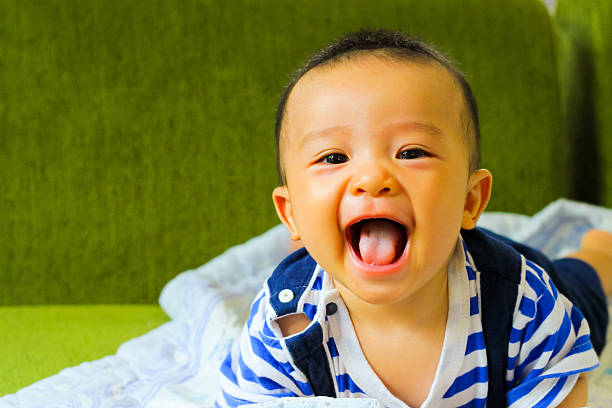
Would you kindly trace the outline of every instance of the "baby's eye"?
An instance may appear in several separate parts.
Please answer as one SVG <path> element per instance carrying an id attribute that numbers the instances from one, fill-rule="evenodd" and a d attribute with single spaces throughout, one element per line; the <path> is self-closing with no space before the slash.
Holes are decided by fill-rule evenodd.
<path id="1" fill-rule="evenodd" d="M 346 155 L 338 153 L 333 153 L 325 156 L 320 159 L 319 161 L 327 164 L 340 164 L 344 163 L 348 161 L 348 157 Z"/>
<path id="2" fill-rule="evenodd" d="M 427 154 L 424 150 L 416 148 L 412 148 L 414 149 L 410 149 L 404 150 L 397 154 L 396 158 L 404 160 L 410 160 L 422 158 L 427 156 Z"/>

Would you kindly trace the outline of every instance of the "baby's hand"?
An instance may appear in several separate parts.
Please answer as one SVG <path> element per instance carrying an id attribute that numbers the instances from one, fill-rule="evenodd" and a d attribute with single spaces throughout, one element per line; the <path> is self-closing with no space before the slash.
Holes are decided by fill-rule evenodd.
<path id="1" fill-rule="evenodd" d="M 572 390 L 558 407 L 559 408 L 576 408 L 587 407 L 588 393 L 588 380 L 587 376 L 583 372 L 579 377 L 574 386 Z"/>

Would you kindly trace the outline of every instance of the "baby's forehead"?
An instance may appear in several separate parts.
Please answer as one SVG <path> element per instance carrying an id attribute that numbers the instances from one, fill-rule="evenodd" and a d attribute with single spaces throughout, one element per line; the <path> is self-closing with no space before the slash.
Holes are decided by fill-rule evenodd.
<path id="1" fill-rule="evenodd" d="M 338 105 L 328 104 L 326 97 L 332 98 L 337 93 L 347 89 L 349 93 L 356 89 L 359 101 L 366 100 L 373 104 L 379 103 L 387 108 L 394 105 L 381 98 L 375 87 L 371 88 L 369 83 L 389 81 L 395 81 L 390 86 L 401 88 L 401 82 L 407 82 L 410 90 L 410 82 L 418 82 L 417 93 L 408 95 L 413 102 L 425 106 L 435 104 L 443 105 L 447 109 L 456 111 L 457 115 L 453 114 L 448 116 L 463 116 L 465 112 L 465 103 L 460 86 L 454 77 L 447 69 L 436 62 L 422 59 L 416 60 L 365 54 L 326 63 L 309 71 L 296 83 L 288 98 L 281 137 L 286 144 L 299 135 L 304 136 L 304 117 L 310 115 L 318 118 L 325 116 L 331 124 L 334 120 L 334 109 L 338 109 Z M 463 126 L 463 117 L 458 122 L 454 121 L 458 126 Z M 374 92 L 358 92 L 362 89 L 370 89 Z M 294 124 L 301 128 L 296 132 Z M 437 101 L 435 95 L 441 96 Z M 352 101 L 347 103 L 349 109 Z"/>

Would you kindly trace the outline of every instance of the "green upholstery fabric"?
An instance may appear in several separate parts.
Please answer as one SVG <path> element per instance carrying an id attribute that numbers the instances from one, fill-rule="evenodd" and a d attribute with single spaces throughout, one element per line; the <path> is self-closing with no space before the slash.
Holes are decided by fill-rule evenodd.
<path id="1" fill-rule="evenodd" d="M 41 379 L 57 373 L 64 368 L 100 358 L 115 353 L 119 345 L 129 339 L 147 332 L 167 321 L 167 317 L 159 306 L 147 305 L 60 305 L 56 306 L 0 306 L 0 351 L 1 355 L 0 384 L 0 396 L 15 392 L 19 389 Z"/>
<path id="2" fill-rule="evenodd" d="M 608 0 L 558 0 L 555 18 L 557 25 L 559 44 L 560 75 L 562 87 L 563 108 L 566 112 L 570 143 L 572 154 L 570 158 L 574 190 L 571 195 L 576 198 L 607 206 L 612 208 L 612 23 L 612 2 Z"/>
<path id="3" fill-rule="evenodd" d="M 334 37 L 365 26 L 399 28 L 439 44 L 459 61 L 473 85 L 481 109 L 484 165 L 494 170 L 494 195 L 489 209 L 532 213 L 568 191 L 567 180 L 558 173 L 566 164 L 562 136 L 556 64 L 550 18 L 539 0 L 499 0 L 493 5 L 483 0 L 342 0 L 338 1 L 240 0 L 221 3 L 213 0 L 79 1 L 50 0 L 42 2 L 7 0 L 0 14 L 0 164 L 0 304 L 107 303 L 155 303 L 162 286 L 178 272 L 202 264 L 226 248 L 257 234 L 277 223 L 270 196 L 276 183 L 273 126 L 277 99 L 291 72 L 308 55 Z"/>

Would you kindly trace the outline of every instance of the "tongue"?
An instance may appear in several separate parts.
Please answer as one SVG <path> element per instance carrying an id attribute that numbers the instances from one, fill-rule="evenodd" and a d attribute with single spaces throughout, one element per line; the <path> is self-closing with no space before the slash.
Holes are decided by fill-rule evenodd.
<path id="1" fill-rule="evenodd" d="M 396 223 L 386 220 L 371 220 L 365 222 L 361 229 L 359 244 L 359 248 L 362 260 L 366 263 L 372 265 L 384 265 L 392 263 L 396 257 L 396 248 L 401 238 L 401 227 Z"/>

